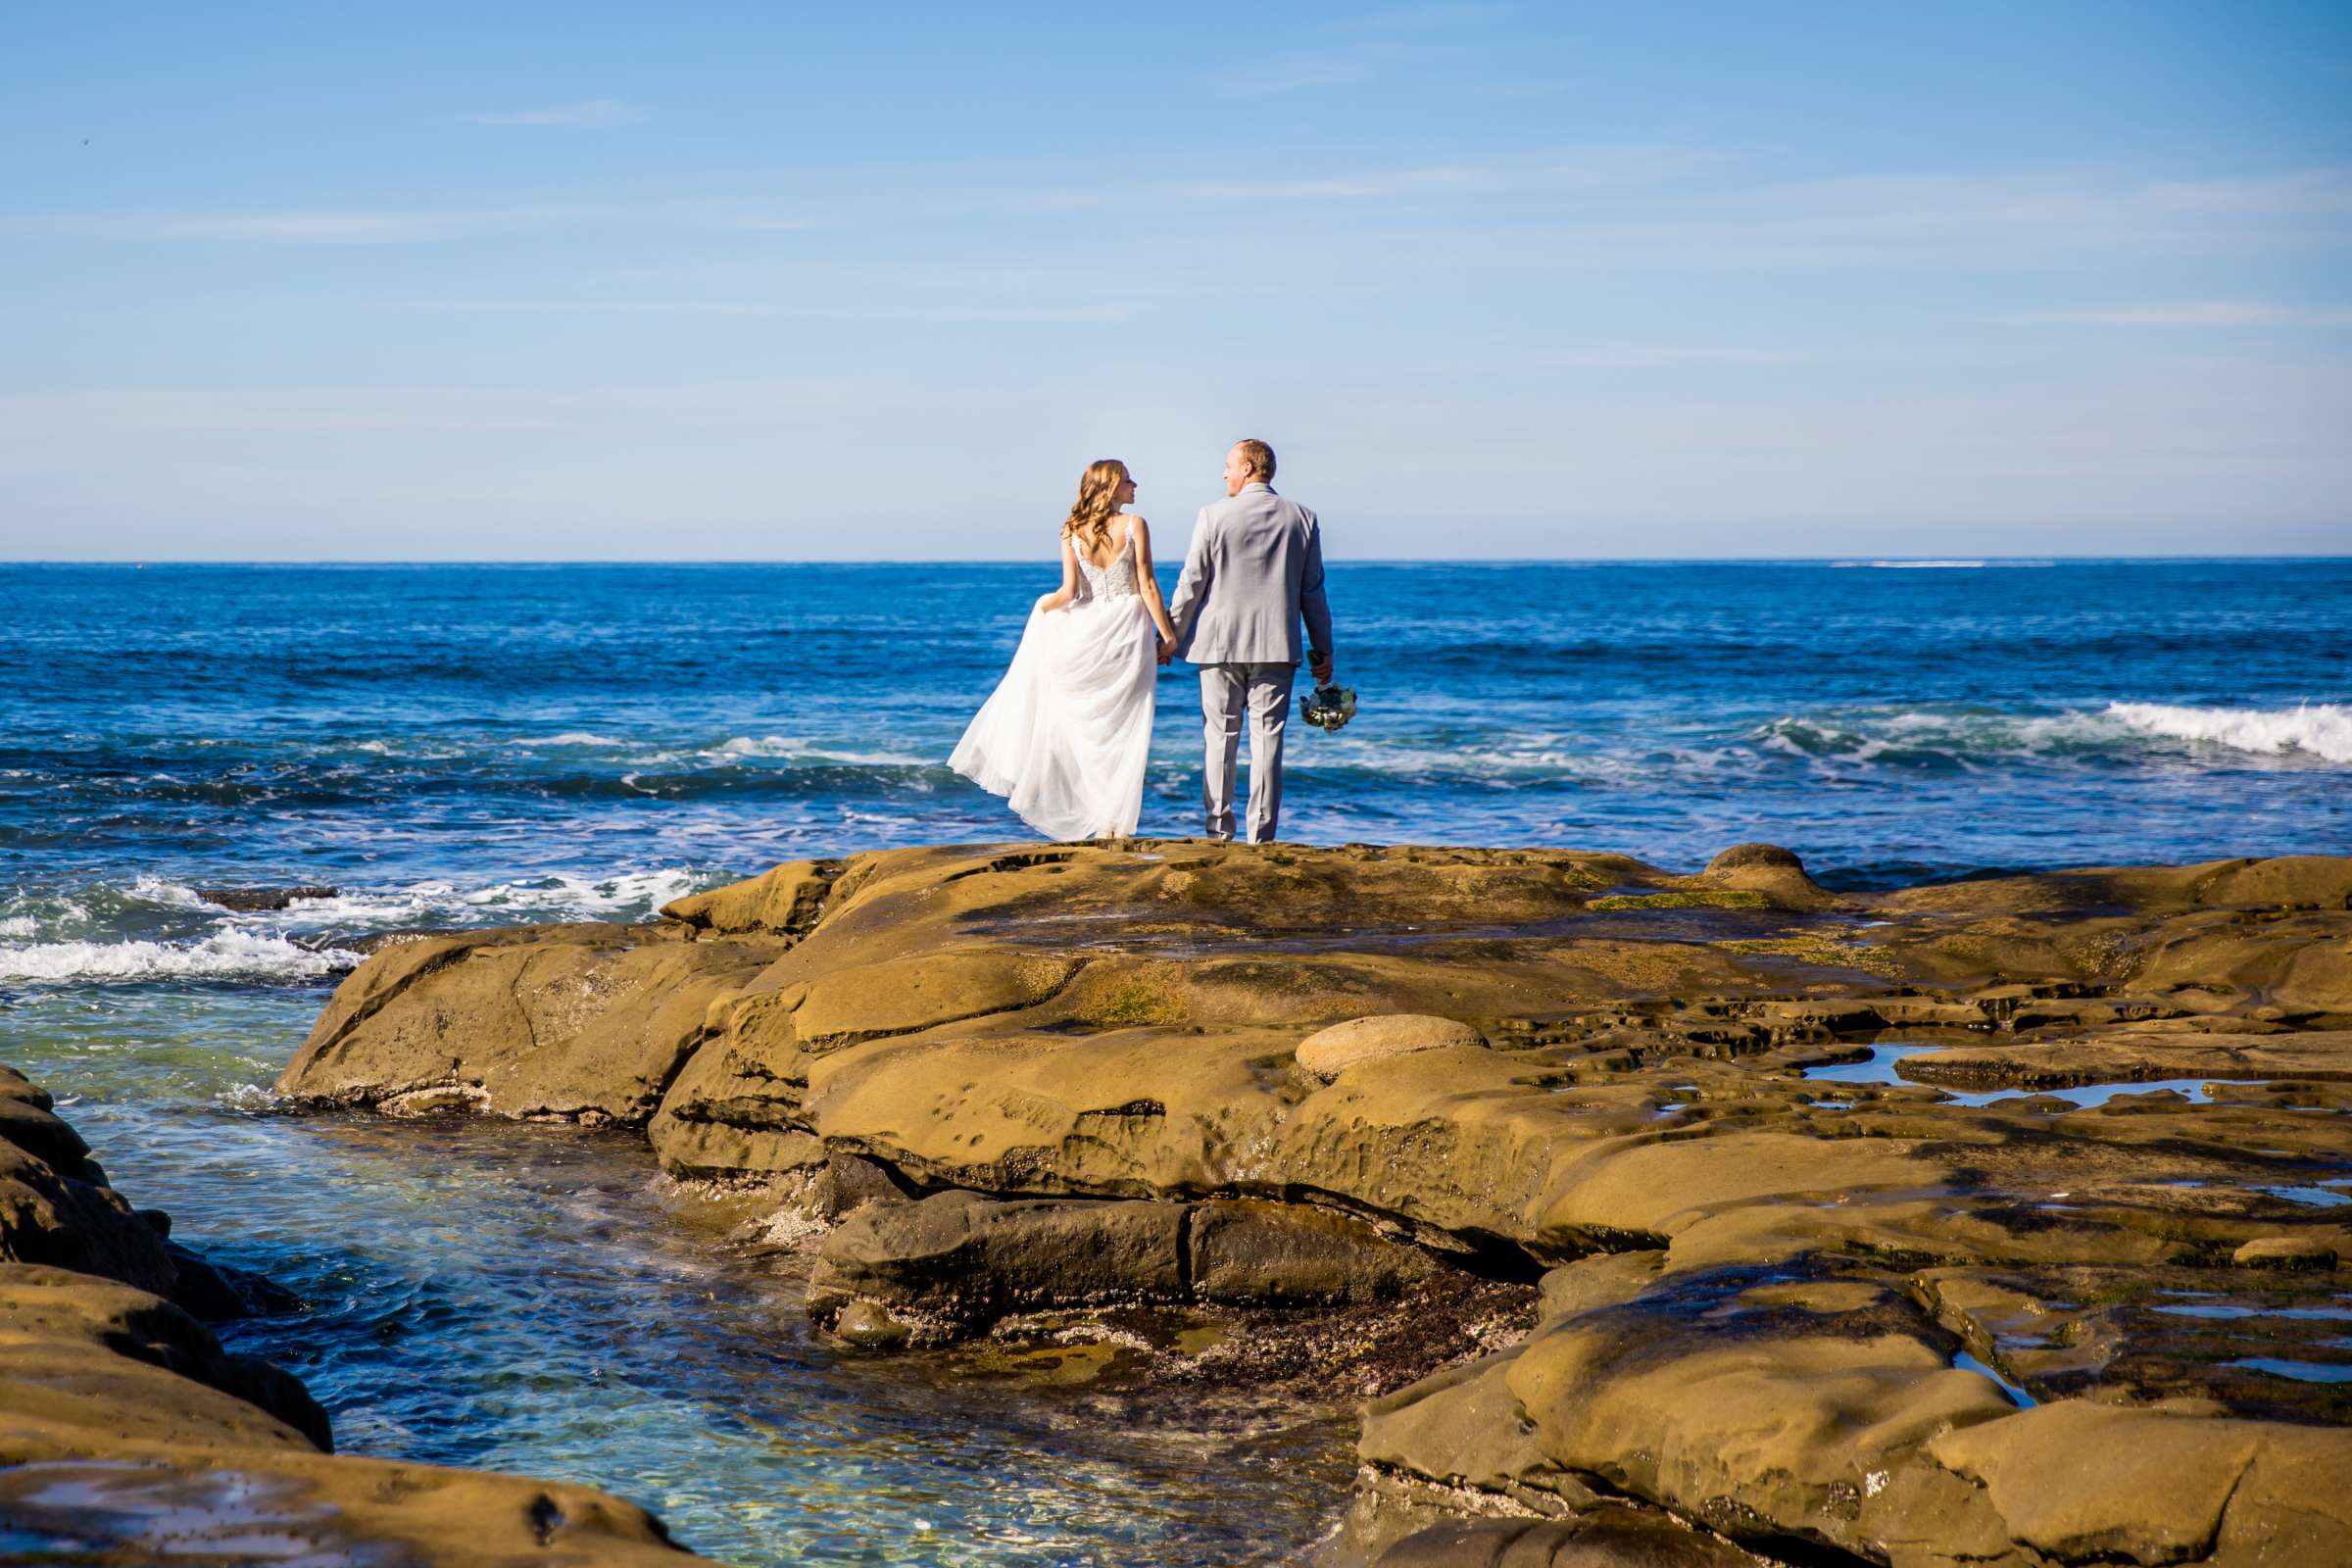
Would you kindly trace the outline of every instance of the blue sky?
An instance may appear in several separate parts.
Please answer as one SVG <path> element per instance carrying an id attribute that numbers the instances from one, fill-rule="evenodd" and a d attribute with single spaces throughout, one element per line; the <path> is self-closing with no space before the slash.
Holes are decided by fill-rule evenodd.
<path id="1" fill-rule="evenodd" d="M 777 6 L 15 6 L 0 14 L 0 559 L 964 559 L 1044 556 L 1085 463 L 1124 456 L 1172 554 L 1240 434 L 1275 442 L 1285 489 L 1320 511 L 1339 557 L 1564 557 L 2352 553 L 2352 9 L 2339 5 Z"/>

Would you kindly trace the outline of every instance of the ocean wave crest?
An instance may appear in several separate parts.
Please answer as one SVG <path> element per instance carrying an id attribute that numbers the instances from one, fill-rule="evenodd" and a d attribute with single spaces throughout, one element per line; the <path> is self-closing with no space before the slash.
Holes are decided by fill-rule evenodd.
<path id="1" fill-rule="evenodd" d="M 2291 710 L 2268 710 L 2185 707 L 2139 703 L 2114 703 L 2105 710 L 2109 716 L 2137 733 L 2217 746 L 2247 754 L 2284 756 L 2299 752 L 2339 763 L 2352 763 L 2352 709 L 2330 704 L 2301 705 Z"/>
<path id="2" fill-rule="evenodd" d="M 246 918 L 274 927 L 310 930 L 391 929 L 420 925 L 479 925 L 490 915 L 503 921 L 648 918 L 662 906 L 724 879 L 683 867 L 664 867 L 597 877 L 559 873 L 469 887 L 447 881 L 424 881 L 394 889 L 342 891 L 332 898 L 300 900 L 282 910 Z"/>
<path id="3" fill-rule="evenodd" d="M 626 744 L 621 740 L 586 731 L 566 731 L 555 735 L 526 741 L 524 745 L 551 747 L 616 747 Z"/>
<path id="4" fill-rule="evenodd" d="M 596 876 L 558 873 L 470 886 L 449 881 L 425 881 L 393 888 L 347 888 L 329 897 L 298 899 L 279 909 L 230 910 L 203 899 L 194 888 L 157 875 L 140 875 L 127 886 L 108 884 L 0 898 L 0 944 L 19 944 L 15 950 L 0 948 L 0 978 L 74 978 L 63 971 L 86 962 L 90 978 L 109 979 L 112 969 L 152 960 L 167 966 L 154 972 L 233 975 L 241 949 L 202 947 L 208 941 L 269 942 L 298 937 L 312 946 L 362 933 L 404 929 L 575 920 L 649 919 L 662 905 L 731 879 L 725 874 L 672 866 Z M 27 950 L 49 955 L 38 960 L 15 957 Z M 173 972 L 174 961 L 192 966 Z"/>
<path id="5" fill-rule="evenodd" d="M 110 943 L 71 942 L 0 946 L 0 980 L 24 982 L 134 982 L 158 980 L 225 980 L 285 983 L 317 980 L 351 969 L 361 956 L 345 950 L 304 948 L 284 938 L 224 929 L 191 944 L 139 941 Z"/>
<path id="6" fill-rule="evenodd" d="M 1749 732 L 1748 741 L 1764 751 L 1804 758 L 1844 760 L 1859 762 L 1970 764 L 1976 760 L 2010 760 L 2083 752 L 2115 737 L 2116 727 L 2084 712 L 2027 715 L 1981 711 L 1893 710 L 1782 716 Z"/>
<path id="7" fill-rule="evenodd" d="M 1848 710 L 1785 715 L 1751 730 L 1745 740 L 1761 751 L 1816 760 L 1965 767 L 2005 761 L 2148 756 L 2167 742 L 2218 747 L 2240 754 L 2352 762 L 2352 710 L 2333 705 L 2305 705 L 2289 710 L 2228 709 L 2113 702 L 2104 707 L 2031 715 L 1979 709 L 1919 709 Z"/>

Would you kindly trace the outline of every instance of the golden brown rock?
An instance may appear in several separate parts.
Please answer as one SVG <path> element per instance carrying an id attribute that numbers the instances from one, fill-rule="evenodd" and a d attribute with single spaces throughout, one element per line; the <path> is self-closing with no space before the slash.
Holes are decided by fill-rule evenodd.
<path id="1" fill-rule="evenodd" d="M 1456 1263 L 1526 1279 L 1551 1267 L 1536 1336 L 1373 1410 L 1365 1456 L 1396 1473 L 1585 1507 L 1594 1483 L 1698 1519 L 1732 1540 L 1904 1564 L 2329 1560 L 2271 1476 L 2352 1496 L 2352 1388 L 2327 1273 L 2232 1262 L 2352 1252 L 2352 860 L 2309 857 L 2175 868 L 2099 868 L 1866 895 L 1825 892 L 1785 850 L 1745 845 L 1689 878 L 1621 858 L 1540 852 L 1133 843 L 905 850 L 797 867 L 688 903 L 663 926 L 562 928 L 487 938 L 486 984 L 401 948 L 355 973 L 284 1087 L 368 1102 L 439 1086 L 510 1114 L 574 1104 L 639 1122 L 672 1170 L 808 1182 L 824 1158 L 857 1156 L 913 1186 L 1195 1216 L 1235 1200 L 1348 1210 Z M 908 1209 L 861 1210 L 839 1230 L 840 1300 L 909 1312 L 926 1292 L 973 1291 L 1014 1304 L 1089 1294 L 1085 1248 L 975 1245 L 970 1198 L 956 1235 L 934 1248 L 895 1243 Z M 2079 1508 L 2034 1494 L 2073 1409 L 2151 1412 L 2155 1472 L 2097 1466 Z M 2250 1489 L 2212 1514 L 2192 1488 L 2137 1513 L 2130 1495 L 2180 1465 L 2229 1466 L 2245 1444 Z M 1408 1016 L 1415 1048 L 1315 1066 L 1300 1042 L 1348 1021 Z M 534 1039 L 564 1040 L 567 1094 L 489 1092 Z M 611 974 L 629 1002 L 574 1016 L 538 978 Z M 1027 1220 L 1044 1235 L 1075 1223 L 1066 1202 Z M 1175 1298 L 1207 1254 L 1179 1247 Z M 874 1284 L 895 1269 L 938 1274 L 920 1287 Z M 1104 1298 L 1151 1298 L 1130 1270 Z"/>
<path id="2" fill-rule="evenodd" d="M 1385 1014 L 1352 1019 L 1322 1029 L 1299 1043 L 1295 1054 L 1299 1066 L 1326 1084 L 1355 1064 L 1436 1048 L 1481 1048 L 1487 1043 L 1475 1028 L 1453 1019 L 1422 1014 Z"/>

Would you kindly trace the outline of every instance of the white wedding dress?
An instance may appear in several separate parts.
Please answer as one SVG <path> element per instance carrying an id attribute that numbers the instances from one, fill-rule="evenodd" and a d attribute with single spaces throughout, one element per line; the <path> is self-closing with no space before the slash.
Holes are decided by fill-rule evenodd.
<path id="1" fill-rule="evenodd" d="M 1152 618 L 1138 591 L 1133 526 L 1108 565 L 1096 566 L 1079 554 L 1079 596 L 1063 610 L 1032 611 L 1006 674 L 971 722 L 950 759 L 950 766 L 1006 802 L 1027 824 L 1055 841 L 1127 836 L 1136 830 L 1153 724 L 1157 644 Z"/>

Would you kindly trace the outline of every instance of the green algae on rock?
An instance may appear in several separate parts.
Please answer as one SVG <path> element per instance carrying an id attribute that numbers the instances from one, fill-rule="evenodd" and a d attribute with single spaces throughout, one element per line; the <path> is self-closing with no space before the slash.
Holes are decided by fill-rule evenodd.
<path id="1" fill-rule="evenodd" d="M 517 929 L 386 951 L 349 978 L 280 1085 L 292 1097 L 403 1111 L 439 1107 L 640 1124 L 669 1169 L 792 1207 L 820 1250 L 811 1311 L 875 1346 L 979 1334 L 1032 1311 L 1272 1299 L 1350 1310 L 1437 1276 L 1544 1280 L 1535 1331 L 1379 1398 L 1366 1414 L 1362 1456 L 1383 1483 L 1419 1481 L 1567 1518 L 1638 1503 L 1771 1556 L 1913 1564 L 2339 1562 L 2352 1532 L 2352 1385 L 2266 1372 L 2248 1338 L 2165 1308 L 2210 1300 L 2318 1315 L 2343 1309 L 2352 1207 L 2308 1197 L 2352 1191 L 2352 860 L 2324 858 L 2067 872 L 1858 896 L 1825 892 L 1784 849 L 1742 845 L 1689 878 L 1618 857 L 1550 852 L 1123 843 L 914 849 L 795 864 L 674 906 L 655 924 Z M 1897 1042 L 1922 1049 L 1881 1083 L 1828 1084 L 1806 1072 Z M 2171 1079 L 2179 1068 L 2229 1092 L 2122 1094 L 2082 1106 L 2036 1090 Z M 2352 1365 L 2340 1336 L 2282 1334 L 2297 1364 Z M 1222 1262 L 1210 1242 L 1225 1227 L 1250 1246 Z"/>

